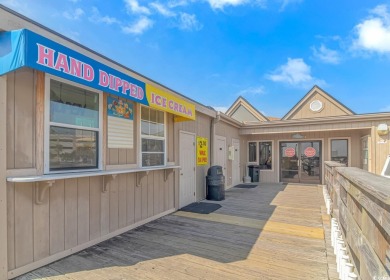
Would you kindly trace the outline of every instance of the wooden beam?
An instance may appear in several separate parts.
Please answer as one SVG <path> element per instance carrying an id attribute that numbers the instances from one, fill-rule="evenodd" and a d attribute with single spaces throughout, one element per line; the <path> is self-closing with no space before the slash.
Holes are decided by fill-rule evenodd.
<path id="1" fill-rule="evenodd" d="M 36 168 L 38 174 L 44 174 L 44 116 L 45 84 L 45 73 L 37 71 L 36 90 Z"/>
<path id="2" fill-rule="evenodd" d="M 7 89 L 6 80 L 6 76 L 1 76 L 0 79 L 0 279 L 7 279 L 8 266 L 7 233 L 7 198 L 6 175 L 6 128 L 6 113 L 7 109 L 6 102 Z"/>

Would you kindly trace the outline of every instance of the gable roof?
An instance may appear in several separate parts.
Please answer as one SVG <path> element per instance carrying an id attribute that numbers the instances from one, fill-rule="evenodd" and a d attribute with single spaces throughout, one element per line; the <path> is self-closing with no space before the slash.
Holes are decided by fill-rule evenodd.
<path id="1" fill-rule="evenodd" d="M 249 103 L 244 97 L 240 96 L 236 99 L 236 100 L 226 112 L 225 114 L 229 116 L 230 117 L 234 118 L 234 114 L 239 111 L 237 110 L 243 109 L 252 116 L 255 120 L 262 121 L 269 121 L 269 119 L 260 112 Z M 244 120 L 238 120 L 241 121 L 246 121 Z M 249 121 L 251 120 L 246 120 Z"/>
<path id="2" fill-rule="evenodd" d="M 294 116 L 294 114 L 298 112 L 307 101 L 316 94 L 321 94 L 322 96 L 330 101 L 336 105 L 339 109 L 345 113 L 345 115 L 355 115 L 355 112 L 354 112 L 335 98 L 331 95 L 316 85 L 314 85 L 312 89 L 291 109 L 282 119 L 283 120 L 287 120 Z"/>

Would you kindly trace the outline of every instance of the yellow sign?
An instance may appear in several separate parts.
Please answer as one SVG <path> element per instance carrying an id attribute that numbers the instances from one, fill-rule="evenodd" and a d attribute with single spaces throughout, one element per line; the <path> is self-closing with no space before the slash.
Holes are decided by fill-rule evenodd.
<path id="1" fill-rule="evenodd" d="M 206 138 L 201 137 L 197 137 L 197 165 L 207 165 L 208 163 L 208 139 Z"/>
<path id="2" fill-rule="evenodd" d="M 171 113 L 179 117 L 174 119 L 176 121 L 182 121 L 195 120 L 195 105 L 181 99 L 171 94 L 151 85 L 146 84 L 146 93 L 148 102 L 150 107 Z"/>

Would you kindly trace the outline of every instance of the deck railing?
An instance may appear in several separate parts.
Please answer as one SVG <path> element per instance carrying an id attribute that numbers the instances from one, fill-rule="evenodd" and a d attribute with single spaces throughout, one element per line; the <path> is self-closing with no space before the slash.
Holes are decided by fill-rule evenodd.
<path id="1" fill-rule="evenodd" d="M 368 279 L 390 279 L 390 186 L 390 179 L 366 171 L 355 167 L 345 167 L 344 165 L 334 162 L 325 162 L 325 180 L 327 190 L 331 199 L 331 214 L 337 221 L 349 254 L 355 267 L 355 271 L 363 280 Z"/>

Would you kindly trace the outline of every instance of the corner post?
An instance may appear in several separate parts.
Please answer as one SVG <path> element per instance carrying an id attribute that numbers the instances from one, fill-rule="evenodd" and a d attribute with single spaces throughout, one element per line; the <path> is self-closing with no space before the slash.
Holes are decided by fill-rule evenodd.
<path id="1" fill-rule="evenodd" d="M 6 172 L 6 160 L 7 156 L 6 149 L 6 132 L 7 128 L 6 123 L 6 113 L 7 109 L 6 100 L 7 92 L 6 77 L 5 75 L 0 77 L 0 280 L 4 279 L 8 279 L 8 252 L 7 245 L 8 247 L 7 232 L 8 227 L 7 224 L 7 195 Z"/>

